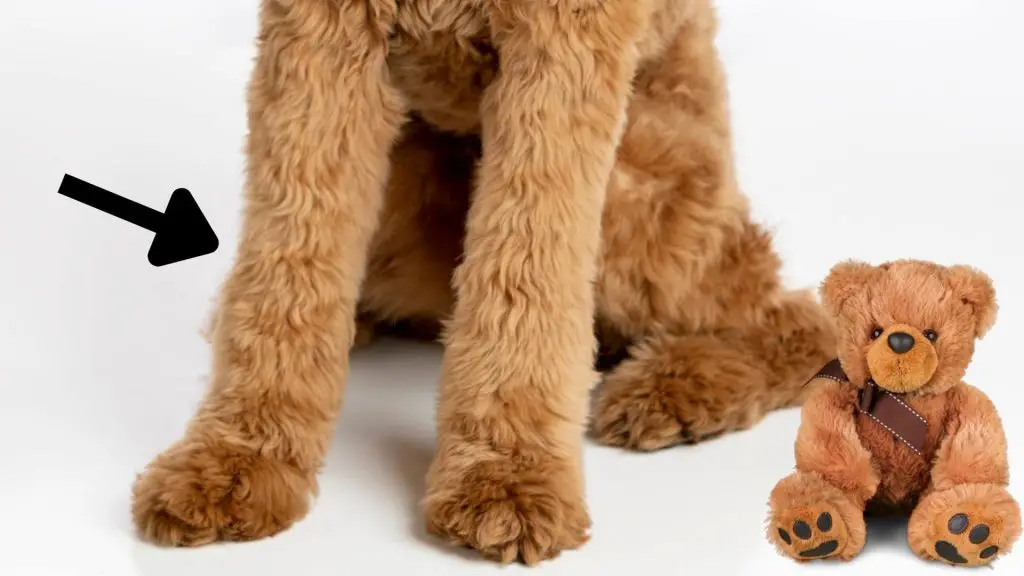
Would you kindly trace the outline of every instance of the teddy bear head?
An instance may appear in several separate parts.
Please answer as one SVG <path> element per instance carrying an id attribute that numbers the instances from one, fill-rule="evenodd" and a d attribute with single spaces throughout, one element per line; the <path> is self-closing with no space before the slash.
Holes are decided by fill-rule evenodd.
<path id="1" fill-rule="evenodd" d="M 902 394 L 939 394 L 960 382 L 971 360 L 976 340 L 982 338 L 995 322 L 997 306 L 993 285 L 988 275 L 967 266 L 946 266 L 919 260 L 899 260 L 875 266 L 864 262 L 848 261 L 835 265 L 821 285 L 820 294 L 823 305 L 834 317 L 838 328 L 838 357 L 851 382 L 860 387 L 870 380 L 890 392 Z"/>

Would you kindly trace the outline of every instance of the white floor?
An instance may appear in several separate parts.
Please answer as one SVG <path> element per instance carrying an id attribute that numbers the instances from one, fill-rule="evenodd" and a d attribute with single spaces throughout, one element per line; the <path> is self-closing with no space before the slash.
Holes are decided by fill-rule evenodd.
<path id="1" fill-rule="evenodd" d="M 356 356 L 348 400 L 322 480 L 322 496 L 308 519 L 271 541 L 188 550 L 160 550 L 135 541 L 127 514 L 130 483 L 148 459 L 177 437 L 202 393 L 210 354 L 199 333 L 219 283 L 229 268 L 239 223 L 245 84 L 250 66 L 257 0 L 145 2 L 124 0 L 5 2 L 0 23 L 0 381 L 0 574 L 79 576 L 262 574 L 463 574 L 498 570 L 425 538 L 415 506 L 432 448 L 433 393 L 440 353 L 436 347 L 389 343 Z M 761 218 L 776 228 L 792 285 L 814 285 L 839 259 L 915 257 L 977 265 L 993 275 L 1002 300 L 1001 321 L 979 348 L 969 378 L 992 396 L 1005 416 L 1017 497 L 1024 496 L 1024 424 L 1015 412 L 1021 408 L 1020 326 L 1024 323 L 1024 276 L 1020 271 L 1024 138 L 1024 8 L 1018 0 L 771 0 L 721 0 L 721 51 L 730 71 L 739 175 Z M 775 414 L 753 430 L 698 446 L 641 456 L 589 445 L 586 454 L 589 500 L 595 525 L 590 545 L 535 570 L 533 574 L 689 574 L 938 573 L 946 568 L 921 562 L 909 553 L 902 524 L 872 524 L 868 549 L 850 565 L 797 565 L 776 555 L 762 536 L 766 499 L 774 483 L 790 469 L 798 414 Z M 151 234 L 55 194 L 65 171 L 161 210 L 174 187 L 191 188 L 223 241 L 216 254 L 157 270 L 145 261 Z M 1024 573 L 1024 548 L 995 563 L 1002 574 Z"/>

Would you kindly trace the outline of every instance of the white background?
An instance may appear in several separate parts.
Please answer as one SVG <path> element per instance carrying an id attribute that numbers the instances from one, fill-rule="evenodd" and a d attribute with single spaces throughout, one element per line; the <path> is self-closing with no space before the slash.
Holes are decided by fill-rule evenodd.
<path id="1" fill-rule="evenodd" d="M 271 541 L 168 551 L 141 544 L 133 537 L 128 512 L 131 481 L 151 457 L 178 437 L 203 392 L 210 356 L 200 333 L 219 284 L 229 268 L 239 227 L 245 87 L 253 53 L 257 0 L 52 0 L 45 2 L 4 2 L 0 23 L 0 569 L 5 576 L 273 574 L 429 574 L 498 573 L 496 568 L 425 538 L 416 508 L 432 449 L 433 396 L 440 355 L 434 346 L 387 343 L 355 357 L 348 400 L 322 480 L 322 495 L 308 518 Z M 976 265 L 993 275 L 1002 303 L 1000 321 L 978 350 L 968 378 L 992 396 L 1006 419 L 1016 495 L 1024 498 L 1024 426 L 1021 422 L 1020 326 L 1024 323 L 1024 281 L 1020 269 L 1024 134 L 1024 8 L 1019 0 L 721 0 L 720 47 L 730 75 L 739 174 L 759 218 L 775 228 L 791 285 L 814 286 L 839 259 L 921 258 Z M 532 571 L 537 574 L 692 574 L 938 573 L 948 568 L 919 561 L 907 550 L 903 523 L 872 523 L 867 550 L 852 563 L 799 565 L 777 556 L 762 535 L 767 496 L 776 481 L 791 469 L 797 411 L 774 414 L 755 429 L 698 446 L 642 456 L 588 445 L 585 465 L 595 534 L 588 546 Z M 223 242 L 214 255 L 157 269 L 145 261 L 152 234 L 55 194 L 65 171 L 160 210 L 176 186 L 192 190 Z M 1024 547 L 994 565 L 1003 574 L 1023 573 Z"/>

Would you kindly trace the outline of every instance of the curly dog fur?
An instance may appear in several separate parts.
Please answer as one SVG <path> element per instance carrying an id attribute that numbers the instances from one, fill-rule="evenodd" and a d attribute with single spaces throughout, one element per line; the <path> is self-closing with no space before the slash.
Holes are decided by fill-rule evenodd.
<path id="1" fill-rule="evenodd" d="M 268 537 L 305 515 L 343 397 L 350 347 L 399 326 L 443 340 L 445 351 L 439 388 L 438 449 L 428 477 L 424 511 L 429 531 L 502 561 L 538 562 L 585 542 L 589 528 L 580 458 L 595 370 L 594 353 L 611 360 L 591 422 L 594 436 L 604 443 L 647 451 L 751 426 L 768 411 L 800 402 L 800 386 L 834 351 L 833 325 L 809 293 L 783 291 L 769 233 L 750 221 L 747 199 L 736 189 L 724 76 L 714 46 L 715 20 L 710 0 L 262 0 L 257 58 L 250 84 L 244 225 L 233 268 L 223 287 L 213 339 L 214 369 L 208 394 L 181 440 L 155 459 L 136 482 L 133 509 L 138 531 L 150 541 L 171 546 Z"/>

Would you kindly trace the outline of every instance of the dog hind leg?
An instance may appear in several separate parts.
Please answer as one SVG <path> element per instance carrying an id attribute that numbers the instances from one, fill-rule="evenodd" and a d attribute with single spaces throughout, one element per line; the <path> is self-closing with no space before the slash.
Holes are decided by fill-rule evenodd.
<path id="1" fill-rule="evenodd" d="M 799 402 L 803 383 L 834 354 L 834 330 L 826 314 L 809 293 L 783 291 L 779 277 L 780 263 L 769 234 L 750 221 L 748 203 L 737 187 L 734 174 L 724 75 L 714 47 L 715 20 L 709 3 L 699 2 L 701 8 L 679 29 L 662 56 L 641 68 L 608 191 L 597 293 L 598 322 L 635 343 L 628 357 L 609 373 L 600 387 L 592 420 L 595 435 L 602 443 L 649 450 L 749 427 L 771 410 Z"/>

